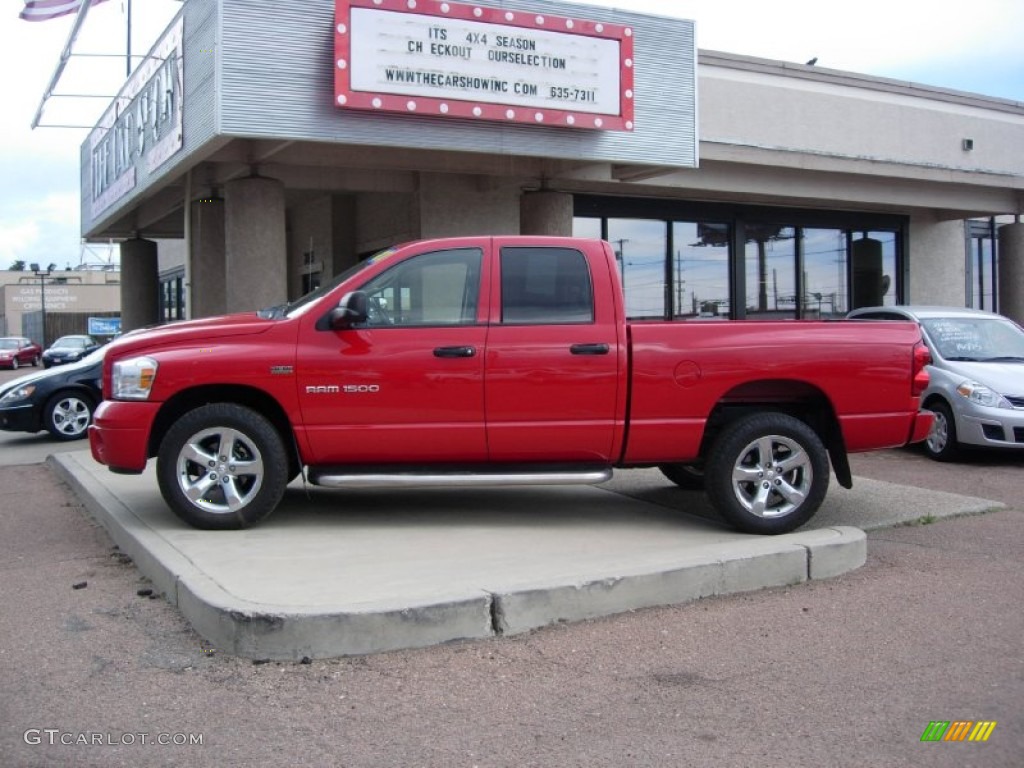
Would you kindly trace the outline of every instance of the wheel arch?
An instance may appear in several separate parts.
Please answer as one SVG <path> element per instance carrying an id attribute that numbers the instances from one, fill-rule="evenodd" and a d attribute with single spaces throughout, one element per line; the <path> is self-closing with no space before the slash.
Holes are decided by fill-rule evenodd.
<path id="1" fill-rule="evenodd" d="M 950 408 L 951 411 L 955 414 L 952 404 L 946 396 L 938 392 L 932 392 L 922 401 L 921 406 L 923 408 L 927 407 L 936 403 L 936 402 L 940 402 Z"/>
<path id="2" fill-rule="evenodd" d="M 150 432 L 147 448 L 147 457 L 152 458 L 158 454 L 161 443 L 169 428 L 184 414 L 204 405 L 216 403 L 228 403 L 250 408 L 268 419 L 280 435 L 289 459 L 289 476 L 297 475 L 301 467 L 293 427 L 286 413 L 277 400 L 259 388 L 234 385 L 210 385 L 191 388 L 178 393 L 164 403 L 157 414 Z"/>
<path id="3" fill-rule="evenodd" d="M 822 389 L 806 381 L 781 379 L 767 379 L 743 383 L 723 394 L 712 410 L 706 423 L 699 454 L 704 458 L 715 439 L 724 427 L 740 418 L 750 414 L 771 411 L 787 414 L 804 422 L 817 433 L 828 451 L 832 468 L 840 485 L 846 488 L 852 487 L 852 475 L 841 427 L 832 402 Z"/>
<path id="4" fill-rule="evenodd" d="M 102 396 L 97 394 L 94 390 L 87 386 L 79 383 L 67 382 L 56 388 L 46 396 L 43 405 L 44 408 L 56 398 L 72 394 L 87 399 L 92 403 L 94 407 L 102 400 Z"/>

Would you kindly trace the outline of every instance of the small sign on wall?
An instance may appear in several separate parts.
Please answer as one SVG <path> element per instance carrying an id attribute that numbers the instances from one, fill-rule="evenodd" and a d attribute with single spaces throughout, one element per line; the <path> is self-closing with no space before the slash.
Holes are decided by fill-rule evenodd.
<path id="1" fill-rule="evenodd" d="M 588 129 L 633 131 L 634 125 L 633 33 L 631 27 L 548 15 L 433 0 L 336 0 L 335 33 L 335 104 L 341 108 Z"/>
<path id="2" fill-rule="evenodd" d="M 87 320 L 88 326 L 88 334 L 92 336 L 115 336 L 121 333 L 121 317 L 94 317 L 90 316 Z"/>

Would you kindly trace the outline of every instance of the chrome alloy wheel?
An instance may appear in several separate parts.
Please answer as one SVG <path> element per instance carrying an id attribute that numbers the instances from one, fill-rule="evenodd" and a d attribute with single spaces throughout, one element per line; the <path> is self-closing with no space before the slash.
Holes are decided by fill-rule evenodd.
<path id="1" fill-rule="evenodd" d="M 810 457 L 796 440 L 780 435 L 765 435 L 751 442 L 741 451 L 732 471 L 732 485 L 735 498 L 748 511 L 760 518 L 777 518 L 786 516 L 801 506 L 811 489 L 814 478 L 814 473 Z"/>
<path id="2" fill-rule="evenodd" d="M 67 396 L 59 399 L 53 406 L 49 418 L 55 432 L 62 437 L 75 438 L 82 436 L 89 426 L 92 415 L 90 405 L 80 398 L 73 396 Z"/>
<path id="3" fill-rule="evenodd" d="M 179 452 L 176 464 L 178 486 L 183 494 L 197 507 L 213 514 L 228 514 L 249 504 L 261 489 L 265 473 L 262 455 L 253 440 L 244 434 L 228 427 L 217 427 L 198 431 L 189 438 Z"/>
<path id="4" fill-rule="evenodd" d="M 927 448 L 931 454 L 936 455 L 942 454 L 948 443 L 949 439 L 949 424 L 946 418 L 945 412 L 941 409 L 936 409 L 932 411 L 934 417 L 932 427 L 926 439 Z"/>

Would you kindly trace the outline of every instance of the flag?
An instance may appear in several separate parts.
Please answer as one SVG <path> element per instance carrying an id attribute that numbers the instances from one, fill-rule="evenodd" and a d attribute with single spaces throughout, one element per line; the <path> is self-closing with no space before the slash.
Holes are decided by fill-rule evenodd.
<path id="1" fill-rule="evenodd" d="M 78 12 L 84 0 L 24 0 L 25 7 L 19 15 L 20 18 L 29 21 L 43 21 Z M 105 1 L 106 0 L 93 0 L 90 7 Z"/>

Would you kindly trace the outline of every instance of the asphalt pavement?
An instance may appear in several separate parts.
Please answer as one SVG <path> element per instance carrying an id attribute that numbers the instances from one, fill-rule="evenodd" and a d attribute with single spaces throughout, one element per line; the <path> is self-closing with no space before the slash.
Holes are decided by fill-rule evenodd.
<path id="1" fill-rule="evenodd" d="M 956 465 L 938 465 L 909 450 L 852 457 L 856 485 L 863 479 L 887 485 L 894 507 L 919 505 L 923 490 L 978 496 L 1008 505 L 1001 511 L 941 520 L 928 508 L 901 510 L 898 525 L 868 531 L 866 564 L 841 576 L 546 627 L 517 634 L 365 656 L 280 662 L 229 655 L 196 633 L 90 515 L 49 464 L 26 460 L 30 449 L 45 453 L 47 439 L 0 432 L 0 569 L 4 595 L 0 617 L 0 763 L 13 766 L 286 765 L 401 766 L 674 766 L 678 765 L 1017 766 L 1024 751 L 1024 656 L 1021 652 L 1024 528 L 1018 489 L 1024 476 L 1024 458 L 981 457 Z M 921 742 L 922 735 L 933 721 L 997 722 L 986 742 Z M 619 489 L 627 502 L 676 489 Z M 68 446 L 49 442 L 50 453 Z"/>

